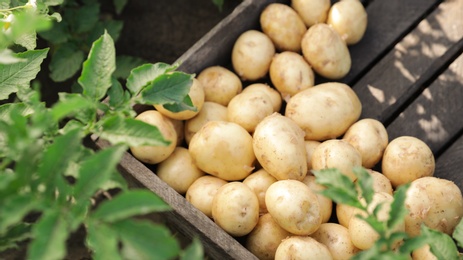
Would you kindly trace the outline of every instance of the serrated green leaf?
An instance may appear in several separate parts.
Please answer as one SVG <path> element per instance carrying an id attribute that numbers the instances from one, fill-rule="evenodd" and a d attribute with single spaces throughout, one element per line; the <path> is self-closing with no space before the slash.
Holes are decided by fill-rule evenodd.
<path id="1" fill-rule="evenodd" d="M 103 190 L 120 189 L 124 191 L 129 189 L 127 188 L 129 188 L 125 178 L 116 170 L 115 170 L 108 181 L 103 184 L 101 188 Z"/>
<path id="2" fill-rule="evenodd" d="M 369 204 L 373 201 L 373 196 L 375 192 L 373 188 L 373 179 L 369 173 L 367 172 L 365 168 L 361 167 L 354 167 L 353 171 L 354 173 L 357 177 L 356 183 L 359 187 L 361 192 L 361 196 L 364 198 L 367 203 L 368 204 Z"/>
<path id="3" fill-rule="evenodd" d="M 47 49 L 26 51 L 27 52 L 19 53 L 14 56 L 20 59 L 24 59 L 24 62 L 22 62 L 11 64 L 0 64 L 0 71 L 3 71 L 0 75 L 0 100 L 6 99 L 11 93 L 15 93 L 19 87 L 29 85 L 31 80 L 36 78 L 37 73 L 40 71 L 40 66 L 42 62 L 45 58 L 48 52 L 48 47 Z"/>
<path id="4" fill-rule="evenodd" d="M 31 225 L 26 223 L 21 223 L 9 229 L 7 233 L 3 236 L 0 236 L 0 252 L 2 252 L 7 249 L 12 248 L 16 248 L 20 247 L 17 244 L 17 243 L 25 240 L 31 237 Z"/>
<path id="5" fill-rule="evenodd" d="M 88 32 L 95 26 L 99 19 L 100 11 L 100 4 L 94 2 L 90 4 L 81 5 L 77 8 L 73 9 L 69 8 L 66 11 L 64 19 L 69 21 L 71 28 L 74 33 L 83 33 Z"/>
<path id="6" fill-rule="evenodd" d="M 115 8 L 116 14 L 121 14 L 128 1 L 129 0 L 113 0 L 113 1 Z"/>
<path id="7" fill-rule="evenodd" d="M 423 224 L 421 227 L 421 235 L 426 237 L 431 251 L 437 258 L 437 259 L 456 260 L 458 259 L 458 250 L 454 242 L 450 236 L 444 233 L 429 228 Z"/>
<path id="8" fill-rule="evenodd" d="M 113 72 L 113 76 L 119 79 L 127 79 L 133 69 L 138 67 L 142 65 L 143 64 L 148 63 L 144 59 L 137 57 L 125 55 L 118 55 L 116 58 L 116 69 L 114 73 Z"/>
<path id="9" fill-rule="evenodd" d="M 15 39 L 15 43 L 26 48 L 28 50 L 33 50 L 36 48 L 37 44 L 37 35 L 35 31 L 33 32 L 23 34 L 19 37 Z"/>
<path id="10" fill-rule="evenodd" d="M 122 86 L 119 82 L 119 81 L 114 78 L 113 77 L 112 82 L 113 82 L 111 87 L 109 88 L 108 93 L 109 101 L 109 105 L 112 107 L 118 107 L 124 105 L 122 104 L 127 104 L 128 100 L 126 97 L 124 90 Z"/>
<path id="11" fill-rule="evenodd" d="M 1 199 L 2 203 L 2 209 L 0 212 L 0 234 L 4 234 L 10 226 L 19 224 L 26 215 L 33 210 L 38 208 L 40 206 L 41 202 L 33 198 L 31 194 L 13 195 L 9 193 L 9 196 Z"/>
<path id="12" fill-rule="evenodd" d="M 52 209 L 51 209 L 44 212 L 42 216 L 34 226 L 32 231 L 33 235 L 33 239 L 29 246 L 28 255 L 28 259 L 33 260 L 40 260 L 44 259 L 51 260 L 58 260 L 63 258 L 66 254 L 66 240 L 69 234 L 65 220 L 61 216 L 60 212 Z"/>
<path id="13" fill-rule="evenodd" d="M 49 65 L 50 73 L 50 77 L 53 81 L 58 82 L 62 82 L 72 77 L 81 69 L 82 63 L 84 60 L 84 52 L 78 49 L 71 43 L 61 45 L 52 56 L 51 61 Z"/>
<path id="14" fill-rule="evenodd" d="M 354 184 L 349 177 L 341 173 L 338 169 L 334 168 L 329 168 L 311 172 L 316 176 L 316 183 L 323 185 L 327 188 L 320 193 L 338 203 L 344 204 L 365 210 L 366 210 L 365 206 L 360 202 L 357 191 Z"/>
<path id="15" fill-rule="evenodd" d="M 163 105 L 163 107 L 172 112 L 177 113 L 175 112 L 180 112 L 186 110 L 191 110 L 196 112 L 197 110 L 196 106 L 195 108 L 194 106 L 191 99 L 189 95 L 186 95 L 182 103 L 166 104 Z"/>
<path id="16" fill-rule="evenodd" d="M 162 134 L 156 126 L 131 118 L 124 118 L 117 115 L 102 118 L 102 130 L 97 133 L 102 138 L 107 140 L 113 144 L 125 144 L 129 146 L 140 146 L 144 145 L 165 146 L 171 144 L 162 135 Z"/>
<path id="17" fill-rule="evenodd" d="M 112 146 L 112 147 L 99 151 L 85 160 L 81 162 L 81 166 L 79 170 L 79 177 L 74 187 L 74 196 L 76 201 L 84 201 L 89 199 L 104 183 L 110 179 L 110 177 L 121 158 L 123 153 L 128 149 L 124 146 Z"/>
<path id="18" fill-rule="evenodd" d="M 102 21 L 98 21 L 94 27 L 89 33 L 86 41 L 89 45 L 99 37 L 106 31 L 108 32 L 108 33 L 112 38 L 115 43 L 119 38 L 123 28 L 123 23 L 122 21 L 114 20 L 104 20 Z"/>
<path id="19" fill-rule="evenodd" d="M 10 114 L 12 110 L 16 111 L 21 115 L 25 117 L 33 113 L 34 109 L 24 103 L 5 103 L 7 104 L 0 105 L 0 120 L 9 123 L 11 123 Z"/>
<path id="20" fill-rule="evenodd" d="M 26 61 L 23 59 L 17 58 L 15 53 L 11 50 L 9 49 L 5 49 L 0 51 L 0 64 L 12 64 L 22 62 Z M 2 27 L 2 23 L 0 21 L 0 28 Z M 2 37 L 0 34 L 0 42 L 2 41 L 1 37 Z M 0 49 L 2 48 L 0 44 Z"/>
<path id="21" fill-rule="evenodd" d="M 406 195 L 406 193 L 409 187 L 410 187 L 410 183 L 399 186 L 394 193 L 394 199 L 392 203 L 391 202 L 391 206 L 389 214 L 389 218 L 387 222 L 387 227 L 392 230 L 398 225 L 402 223 L 403 223 L 404 219 L 407 214 L 408 211 L 405 205 Z"/>
<path id="22" fill-rule="evenodd" d="M 416 237 L 405 239 L 403 243 L 399 248 L 399 251 L 402 253 L 406 254 L 410 254 L 415 250 L 419 248 L 420 248 L 428 243 L 428 239 L 426 237 L 422 236 L 416 236 Z"/>
<path id="23" fill-rule="evenodd" d="M 15 173 L 10 169 L 6 169 L 1 172 L 0 173 L 0 191 L 8 187 L 9 183 L 11 183 L 16 177 Z"/>
<path id="24" fill-rule="evenodd" d="M 127 88 L 134 96 L 138 94 L 142 89 L 159 76 L 174 70 L 178 67 L 177 66 L 164 63 L 157 63 L 155 64 L 145 64 L 135 68 L 131 71 L 129 76 L 127 79 Z"/>
<path id="25" fill-rule="evenodd" d="M 459 246 L 463 248 L 463 222 L 460 218 L 460 221 L 458 225 L 456 227 L 452 235 L 453 237 L 456 241 L 458 245 Z"/>
<path id="26" fill-rule="evenodd" d="M 185 98 L 188 94 L 192 83 L 192 75 L 187 74 L 180 72 L 173 72 L 168 74 L 163 74 L 157 77 L 145 88 L 141 92 L 141 102 L 144 104 L 154 105 L 155 104 L 179 104 L 184 103 Z M 195 110 L 195 108 L 190 106 L 191 110 Z"/>
<path id="27" fill-rule="evenodd" d="M 107 225 L 103 223 L 92 222 L 90 221 L 87 228 L 87 235 L 86 242 L 88 246 L 92 251 L 92 259 L 97 260 L 104 260 L 108 259 L 115 260 L 123 260 L 119 252 L 118 243 L 118 234 Z"/>
<path id="28" fill-rule="evenodd" d="M 83 89 L 83 94 L 96 100 L 102 99 L 106 94 L 111 85 L 111 78 L 115 68 L 115 48 L 113 40 L 106 31 L 92 46 L 88 58 L 84 63 L 82 73 L 78 80 Z"/>
<path id="29" fill-rule="evenodd" d="M 204 258 L 204 250 L 200 240 L 196 237 L 194 237 L 192 243 L 182 252 L 181 256 L 181 260 L 203 260 Z"/>
<path id="30" fill-rule="evenodd" d="M 48 30 L 39 32 L 38 35 L 50 43 L 54 45 L 65 43 L 72 37 L 69 31 L 68 23 L 64 20 L 60 22 L 54 22 L 52 28 Z"/>
<path id="31" fill-rule="evenodd" d="M 123 243 L 122 251 L 126 259 L 148 260 L 165 259 L 172 259 L 179 254 L 180 247 L 177 241 L 166 227 L 147 221 L 124 220 L 119 222 L 112 224 L 113 228 L 117 231 Z"/>
<path id="32" fill-rule="evenodd" d="M 90 100 L 84 96 L 77 94 L 59 93 L 59 101 L 52 106 L 51 110 L 54 121 L 58 121 L 68 116 L 78 113 L 83 110 L 91 109 L 92 108 L 96 109 L 96 106 L 93 100 Z"/>
<path id="33" fill-rule="evenodd" d="M 142 215 L 154 212 L 166 211 L 172 208 L 152 192 L 147 190 L 130 190 L 118 195 L 111 200 L 103 202 L 94 212 L 92 217 L 105 222 L 115 222 L 135 216 Z"/>
<path id="34" fill-rule="evenodd" d="M 48 6 L 55 6 L 63 4 L 63 0 L 44 0 L 43 3 Z"/>

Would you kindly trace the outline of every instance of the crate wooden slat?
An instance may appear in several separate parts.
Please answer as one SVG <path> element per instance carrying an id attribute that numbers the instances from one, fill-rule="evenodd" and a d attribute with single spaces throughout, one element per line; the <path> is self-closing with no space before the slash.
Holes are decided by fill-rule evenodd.
<path id="1" fill-rule="evenodd" d="M 459 133 L 459 138 L 455 140 L 451 146 L 439 157 L 436 163 L 436 170 L 435 175 L 441 178 L 450 180 L 454 182 L 463 190 L 463 175 L 462 171 L 463 167 L 463 131 Z"/>

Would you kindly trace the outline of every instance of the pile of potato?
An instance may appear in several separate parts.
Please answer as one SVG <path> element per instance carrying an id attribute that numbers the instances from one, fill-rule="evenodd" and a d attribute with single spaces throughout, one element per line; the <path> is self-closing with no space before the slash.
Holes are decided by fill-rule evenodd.
<path id="1" fill-rule="evenodd" d="M 232 70 L 218 65 L 204 69 L 194 79 L 189 95 L 197 110 L 172 113 L 160 106 L 140 114 L 137 119 L 156 125 L 171 145 L 163 147 L 131 147 L 132 154 L 142 162 L 157 165 L 156 174 L 233 237 L 246 237 L 245 246 L 260 259 L 343 259 L 348 259 L 353 255 L 372 246 L 377 236 L 366 223 L 352 216 L 363 213 L 341 204 L 334 205 L 331 200 L 316 192 L 325 188 L 316 182 L 310 171 L 335 167 L 355 182 L 354 167 L 362 166 L 368 169 L 374 179 L 375 203 L 386 203 L 379 214 L 386 219 L 394 189 L 403 183 L 412 182 L 406 202 L 409 210 L 402 229 L 412 235 L 417 235 L 421 223 L 450 234 L 463 215 L 463 200 L 460 189 L 452 182 L 432 177 L 435 165 L 433 153 L 425 143 L 411 136 L 403 136 L 389 142 L 387 131 L 381 122 L 373 119 L 360 119 L 362 105 L 356 94 L 348 85 L 332 81 L 314 85 L 316 75 L 332 80 L 343 78 L 350 71 L 351 61 L 347 46 L 358 42 L 366 31 L 367 15 L 359 0 L 343 0 L 332 5 L 329 0 L 292 0 L 291 5 L 271 4 L 260 14 L 261 30 L 246 31 L 236 41 L 232 51 Z M 371 170 L 381 162 L 382 173 Z M 329 223 L 330 219 L 338 219 L 337 223 Z M 436 196 L 439 192 L 447 196 Z"/>

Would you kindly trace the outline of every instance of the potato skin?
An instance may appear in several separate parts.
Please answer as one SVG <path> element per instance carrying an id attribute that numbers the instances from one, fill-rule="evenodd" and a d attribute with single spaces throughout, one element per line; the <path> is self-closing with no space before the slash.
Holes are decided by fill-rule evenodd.
<path id="1" fill-rule="evenodd" d="M 328 25 L 323 23 L 319 23 L 310 27 L 304 35 L 301 42 L 302 52 L 304 57 L 312 67 L 313 70 L 318 74 L 328 79 L 337 80 L 342 78 L 347 75 L 351 68 L 351 56 L 346 44 L 337 31 L 336 31 Z"/>
<path id="2" fill-rule="evenodd" d="M 210 218 L 212 218 L 212 203 L 213 199 L 219 188 L 228 183 L 228 182 L 220 178 L 214 176 L 208 175 L 204 175 L 193 182 L 188 189 L 185 196 L 186 200 Z"/>
<path id="3" fill-rule="evenodd" d="M 249 187 L 254 191 L 259 201 L 259 208 L 260 214 L 268 213 L 267 208 L 265 202 L 265 195 L 267 190 L 269 186 L 277 181 L 273 176 L 269 174 L 263 169 L 260 169 L 255 172 L 252 173 L 247 177 L 243 180 L 243 183 L 247 185 Z"/>
<path id="4" fill-rule="evenodd" d="M 362 3 L 358 0 L 343 0 L 333 4 L 329 11 L 328 16 L 326 23 L 332 26 L 332 28 L 338 32 L 345 41 L 347 45 L 352 45 L 358 43 L 363 37 L 366 31 L 368 18 L 367 17 L 367 13 Z"/>
<path id="5" fill-rule="evenodd" d="M 249 30 L 240 35 L 234 45 L 232 51 L 232 66 L 240 78 L 244 81 L 253 81 L 264 77 L 268 72 L 272 58 L 275 53 L 275 47 L 271 39 L 265 33 L 255 30 Z"/>
<path id="6" fill-rule="evenodd" d="M 318 23 L 322 23 L 326 22 L 331 5 L 331 0 L 291 0 L 291 6 L 300 16 L 308 28 L 309 27 Z"/>
<path id="7" fill-rule="evenodd" d="M 204 69 L 198 74 L 197 79 L 203 87 L 205 97 L 204 101 L 214 102 L 222 105 L 227 106 L 231 99 L 236 95 L 241 92 L 243 87 L 241 82 L 239 78 L 235 73 L 228 69 L 220 66 L 212 66 Z"/>
<path id="8" fill-rule="evenodd" d="M 212 201 L 212 215 L 215 222 L 228 233 L 233 236 L 238 237 L 246 235 L 252 231 L 257 224 L 259 219 L 259 207 L 258 200 L 254 192 L 247 186 L 241 182 L 231 182 L 222 186 L 217 192 Z"/>
<path id="9" fill-rule="evenodd" d="M 304 139 L 304 133 L 292 120 L 278 113 L 274 113 L 261 121 L 257 126 L 253 135 L 253 146 L 256 157 L 262 167 L 270 174 L 279 180 L 290 179 L 302 180 L 307 175 L 307 160 Z"/>
<path id="10" fill-rule="evenodd" d="M 203 125 L 210 121 L 227 121 L 227 107 L 217 103 L 213 102 L 206 101 L 203 106 L 200 112 L 194 117 L 190 119 L 185 121 L 184 128 L 184 135 L 186 143 L 189 144 L 194 134 L 200 130 Z"/>
<path id="11" fill-rule="evenodd" d="M 243 90 L 243 92 L 254 91 L 262 91 L 266 93 L 270 98 L 272 102 L 274 112 L 279 112 L 281 108 L 282 104 L 282 99 L 280 94 L 278 91 L 267 84 L 261 83 L 253 83 L 253 84 L 246 86 Z"/>
<path id="12" fill-rule="evenodd" d="M 268 35 L 273 42 L 277 50 L 282 51 L 289 51 L 300 52 L 301 48 L 300 42 L 301 42 L 303 36 L 307 29 L 302 19 L 293 8 L 287 5 L 279 3 L 271 3 L 261 12 L 260 19 L 261 30 L 267 35 Z"/>
<path id="13" fill-rule="evenodd" d="M 171 120 L 155 110 L 148 110 L 141 113 L 134 118 L 140 120 L 153 125 L 157 127 L 160 131 L 165 139 L 171 142 L 168 146 L 148 146 L 130 147 L 130 151 L 132 152 L 133 156 L 142 162 L 150 164 L 156 164 L 168 158 L 173 152 L 177 144 L 177 134 L 173 124 Z"/>
<path id="14" fill-rule="evenodd" d="M 429 176 L 433 176 L 435 168 L 435 163 L 434 156 L 430 148 L 421 140 L 415 137 L 409 136 L 400 136 L 391 141 L 386 148 L 383 155 L 382 164 L 382 172 L 391 182 L 394 187 L 410 182 L 422 177 Z"/>
<path id="15" fill-rule="evenodd" d="M 356 254 L 360 251 L 352 242 L 350 238 L 349 232 L 347 228 L 339 224 L 335 223 L 323 223 L 315 233 L 311 234 L 311 237 L 315 239 L 319 242 L 325 245 L 329 250 L 334 259 L 341 260 L 347 260 L 352 258 Z"/>
<path id="16" fill-rule="evenodd" d="M 362 105 L 356 93 L 347 85 L 343 83 L 333 82 L 327 82 L 315 86 L 302 91 L 293 96 L 286 105 L 285 116 L 291 119 L 305 131 L 305 139 L 308 140 L 322 141 L 339 137 L 344 134 L 351 125 L 357 121 L 360 116 L 362 109 Z"/>
<path id="17" fill-rule="evenodd" d="M 282 241 L 282 242 L 278 247 L 275 256 L 275 260 L 290 260 L 294 259 L 317 260 L 329 260 L 333 259 L 330 252 L 326 246 L 312 238 L 308 236 L 292 236 Z"/>

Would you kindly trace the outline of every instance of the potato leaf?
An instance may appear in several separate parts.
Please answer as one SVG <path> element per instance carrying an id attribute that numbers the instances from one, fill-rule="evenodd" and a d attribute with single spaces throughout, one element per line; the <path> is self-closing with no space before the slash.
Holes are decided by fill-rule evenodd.
<path id="1" fill-rule="evenodd" d="M 421 234 L 426 237 L 431 251 L 438 259 L 455 260 L 459 259 L 458 254 L 458 250 L 453 240 L 450 236 L 446 234 L 430 228 L 423 224 L 421 227 Z"/>
<path id="2" fill-rule="evenodd" d="M 0 252 L 10 248 L 19 248 L 18 244 L 17 243 L 22 241 L 31 237 L 31 225 L 26 223 L 21 223 L 9 229 L 7 233 L 3 236 L 0 236 Z"/>
<path id="3" fill-rule="evenodd" d="M 320 192 L 320 193 L 336 202 L 362 209 L 366 209 L 359 200 L 357 192 L 355 185 L 350 178 L 343 174 L 336 168 L 325 169 L 316 171 L 312 171 L 316 178 L 316 182 L 327 187 L 328 188 Z"/>
<path id="4" fill-rule="evenodd" d="M 367 204 L 371 203 L 373 199 L 374 192 L 373 187 L 373 179 L 367 171 L 367 170 L 361 167 L 354 167 L 353 171 L 354 173 L 357 177 L 356 183 L 360 188 L 361 193 L 360 195 L 366 200 Z"/>
<path id="5" fill-rule="evenodd" d="M 181 256 L 180 260 L 200 260 L 204 259 L 204 251 L 201 242 L 198 238 L 194 237 L 192 242 L 181 254 Z"/>
<path id="6" fill-rule="evenodd" d="M 112 83 L 111 80 L 112 74 L 115 70 L 115 48 L 114 43 L 110 35 L 106 31 L 99 39 L 94 42 L 87 59 L 84 63 L 82 73 L 77 82 L 82 86 L 84 95 L 90 97 L 95 100 L 100 100 L 105 96 Z"/>
<path id="7" fill-rule="evenodd" d="M 113 144 L 125 144 L 131 146 L 151 145 L 160 146 L 167 146 L 170 142 L 165 139 L 157 127 L 139 120 L 131 118 L 124 118 L 118 115 L 113 115 L 102 119 L 101 131 L 98 133 L 100 137 L 109 141 Z"/>
<path id="8" fill-rule="evenodd" d="M 60 212 L 54 209 L 51 209 L 44 212 L 42 216 L 32 229 L 33 239 L 29 247 L 28 254 L 28 259 L 33 260 L 42 260 L 40 259 L 54 260 L 63 259 L 66 254 L 66 240 L 69 234 L 67 228 L 66 221 L 62 217 Z"/>
<path id="9" fill-rule="evenodd" d="M 96 109 L 96 105 L 95 102 L 80 94 L 59 93 L 59 102 L 55 103 L 51 109 L 53 119 L 58 122 L 60 120 L 68 116 L 75 115 L 73 114 L 79 113 L 83 110 L 91 109 L 92 108 Z"/>
<path id="10" fill-rule="evenodd" d="M 65 43 L 59 47 L 53 55 L 51 61 L 49 65 L 50 73 L 50 77 L 53 81 L 58 82 L 62 82 L 70 78 L 76 74 L 80 69 L 84 60 L 84 53 L 71 43 Z"/>
<path id="11" fill-rule="evenodd" d="M 456 227 L 452 235 L 454 239 L 455 239 L 459 246 L 463 248 L 463 222 L 461 219 L 459 223 Z"/>
<path id="12" fill-rule="evenodd" d="M 30 194 L 24 194 L 20 195 L 10 196 L 1 199 L 0 224 L 0 234 L 4 234 L 10 226 L 19 224 L 26 215 L 31 211 L 40 207 L 42 201 L 39 201 Z"/>
<path id="13" fill-rule="evenodd" d="M 395 192 L 394 193 L 394 199 L 392 203 L 391 202 L 391 206 L 389 214 L 389 220 L 388 218 L 387 225 L 388 229 L 392 230 L 396 229 L 394 228 L 401 223 L 403 223 L 405 215 L 407 214 L 407 210 L 405 206 L 406 193 L 408 189 L 410 186 L 410 184 L 404 184 L 397 188 Z"/>
<path id="14" fill-rule="evenodd" d="M 0 69 L 3 73 L 0 74 L 0 100 L 7 99 L 9 95 L 18 91 L 18 87 L 25 86 L 29 85 L 31 80 L 35 78 L 37 74 L 40 70 L 40 66 L 46 56 L 48 52 L 48 48 L 40 50 L 32 50 L 21 53 L 16 54 L 14 57 L 25 60 L 17 63 L 7 64 L 0 64 Z"/>
<path id="15" fill-rule="evenodd" d="M 123 243 L 122 252 L 126 259 L 150 260 L 155 259 L 172 259 L 178 254 L 180 247 L 176 239 L 172 235 L 167 227 L 147 221 L 124 220 L 111 225 L 118 233 Z"/>
<path id="16" fill-rule="evenodd" d="M 115 222 L 138 215 L 141 215 L 149 213 L 170 210 L 170 206 L 163 201 L 156 195 L 152 192 L 147 190 L 129 190 L 117 196 L 113 199 L 102 203 L 91 216 L 105 222 Z"/>
<path id="17" fill-rule="evenodd" d="M 146 86 L 154 80 L 159 76 L 174 70 L 178 67 L 164 63 L 157 63 L 155 64 L 145 64 L 135 68 L 130 73 L 127 79 L 127 87 L 134 97 Z"/>
<path id="18" fill-rule="evenodd" d="M 92 251 L 92 259 L 97 260 L 103 260 L 107 259 L 116 260 L 122 260 L 122 259 L 119 253 L 118 242 L 119 242 L 117 233 L 113 230 L 107 225 L 103 223 L 89 221 L 87 225 L 87 237 L 86 242 L 88 246 Z"/>
<path id="19" fill-rule="evenodd" d="M 131 72 L 133 69 L 143 65 L 143 64 L 147 63 L 147 61 L 141 58 L 136 57 L 132 56 L 122 55 L 118 55 L 116 58 L 116 70 L 113 74 L 113 76 L 119 79 L 126 79 L 130 76 Z M 170 65 L 165 64 L 169 67 Z M 149 65 L 153 66 L 152 64 Z"/>

